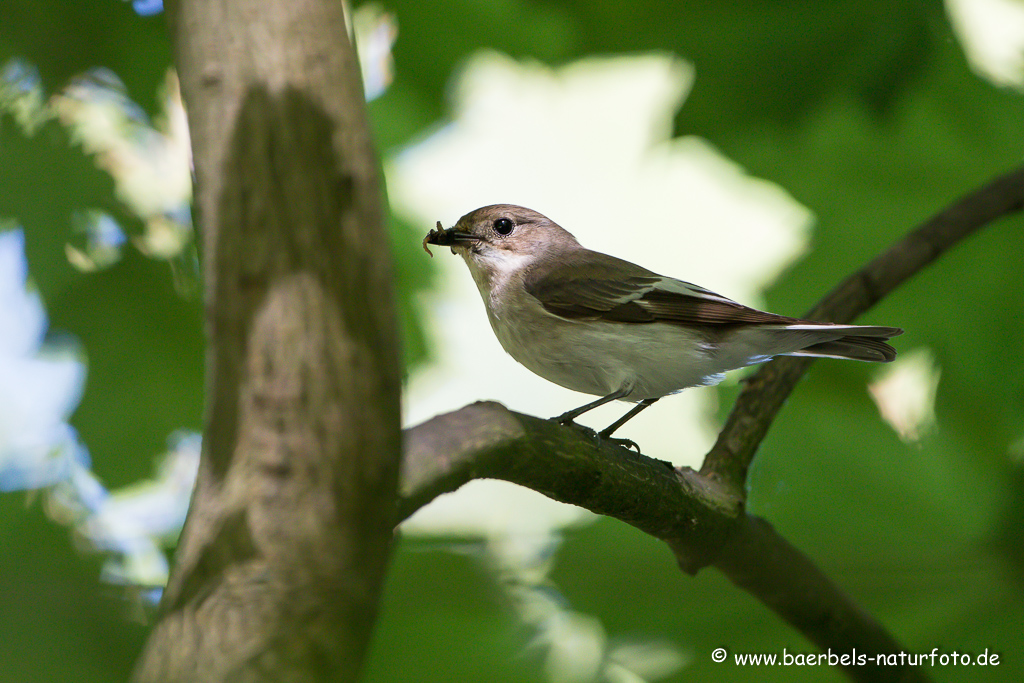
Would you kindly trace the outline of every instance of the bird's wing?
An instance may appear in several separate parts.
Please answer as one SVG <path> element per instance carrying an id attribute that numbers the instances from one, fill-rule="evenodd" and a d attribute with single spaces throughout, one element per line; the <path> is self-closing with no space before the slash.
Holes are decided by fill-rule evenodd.
<path id="1" fill-rule="evenodd" d="M 625 261 L 590 251 L 585 259 L 535 269 L 524 283 L 528 293 L 537 299 L 550 314 L 573 320 L 601 320 L 631 323 L 661 322 L 678 324 L 711 326 L 749 324 L 794 324 L 800 320 L 752 309 L 701 287 L 679 280 L 664 277 Z"/>

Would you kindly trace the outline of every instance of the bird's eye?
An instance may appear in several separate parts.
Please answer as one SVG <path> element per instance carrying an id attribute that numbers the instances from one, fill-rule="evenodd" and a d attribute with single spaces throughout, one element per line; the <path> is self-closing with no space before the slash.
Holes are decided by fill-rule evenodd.
<path id="1" fill-rule="evenodd" d="M 515 225 L 512 220 L 505 218 L 499 218 L 494 221 L 493 226 L 494 231 L 499 235 L 506 236 L 510 234 L 514 229 Z"/>

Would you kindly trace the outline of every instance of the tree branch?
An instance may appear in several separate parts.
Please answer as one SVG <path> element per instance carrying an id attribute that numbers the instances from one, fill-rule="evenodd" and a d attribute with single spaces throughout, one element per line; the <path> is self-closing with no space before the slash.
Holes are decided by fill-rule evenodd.
<path id="1" fill-rule="evenodd" d="M 453 491 L 471 479 L 496 478 L 523 485 L 556 500 L 619 519 L 669 544 L 683 570 L 692 574 L 711 563 L 738 585 L 751 593 L 824 650 L 847 653 L 854 649 L 868 657 L 899 653 L 903 648 L 872 618 L 861 610 L 801 553 L 776 534 L 766 521 L 743 514 L 741 500 L 698 473 L 643 456 L 605 442 L 600 444 L 575 429 L 509 410 L 497 403 L 483 401 L 437 417 L 405 431 L 405 452 L 400 488 L 400 519 L 404 519 L 435 497 Z M 919 670 L 906 667 L 860 667 L 845 667 L 852 679 L 866 681 L 925 681 Z"/>
<path id="2" fill-rule="evenodd" d="M 998 218 L 1024 209 L 1024 168 L 1017 168 L 960 199 L 932 218 L 840 283 L 804 316 L 809 319 L 845 323 L 852 321 L 960 241 Z M 704 460 L 700 474 L 718 480 L 737 491 L 743 491 L 747 472 L 759 446 L 784 402 L 811 363 L 811 359 L 784 357 L 768 363 L 748 381 L 738 398 L 715 444 Z"/>
<path id="3" fill-rule="evenodd" d="M 405 518 L 437 496 L 454 490 L 474 478 L 498 478 L 525 486 L 557 500 L 620 519 L 655 537 L 689 546 L 717 546 L 723 534 L 741 512 L 740 502 L 700 478 L 691 469 L 675 470 L 671 464 L 636 454 L 606 442 L 598 444 L 582 432 L 548 420 L 513 412 L 496 402 L 481 402 L 438 416 L 404 432 L 405 451 L 400 482 L 400 520 Z"/>
<path id="4" fill-rule="evenodd" d="M 896 655 L 905 650 L 874 618 L 859 607 L 823 574 L 811 560 L 781 537 L 767 521 L 753 516 L 744 516 L 714 561 L 714 565 L 736 585 L 754 596 L 818 646 L 822 651 L 842 655 L 862 654 L 868 662 L 877 662 L 880 656 Z M 875 683 L 909 683 L 928 680 L 919 667 L 866 665 L 840 664 L 851 680 Z"/>

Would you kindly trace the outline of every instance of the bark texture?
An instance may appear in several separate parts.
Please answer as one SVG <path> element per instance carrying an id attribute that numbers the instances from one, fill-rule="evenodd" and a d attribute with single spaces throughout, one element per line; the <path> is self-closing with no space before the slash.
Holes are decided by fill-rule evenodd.
<path id="1" fill-rule="evenodd" d="M 399 413 L 400 370 L 387 238 L 384 234 L 377 163 L 369 135 L 357 63 L 338 0 L 182 0 L 167 7 L 191 129 L 207 298 L 207 412 L 200 474 L 158 622 L 136 668 L 137 681 L 349 681 L 357 678 L 373 625 L 394 526 L 400 440 Z"/>

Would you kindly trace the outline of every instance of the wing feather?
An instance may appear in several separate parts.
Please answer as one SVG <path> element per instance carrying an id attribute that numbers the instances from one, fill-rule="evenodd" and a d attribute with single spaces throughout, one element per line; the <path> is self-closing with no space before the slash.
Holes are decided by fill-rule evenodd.
<path id="1" fill-rule="evenodd" d="M 599 320 L 640 323 L 660 322 L 689 325 L 793 324 L 800 320 L 756 310 L 684 281 L 664 277 L 625 261 L 596 252 L 589 252 L 585 259 L 536 267 L 524 284 L 528 292 L 538 300 L 549 313 L 571 320 Z M 558 277 L 552 277 L 557 266 Z"/>

